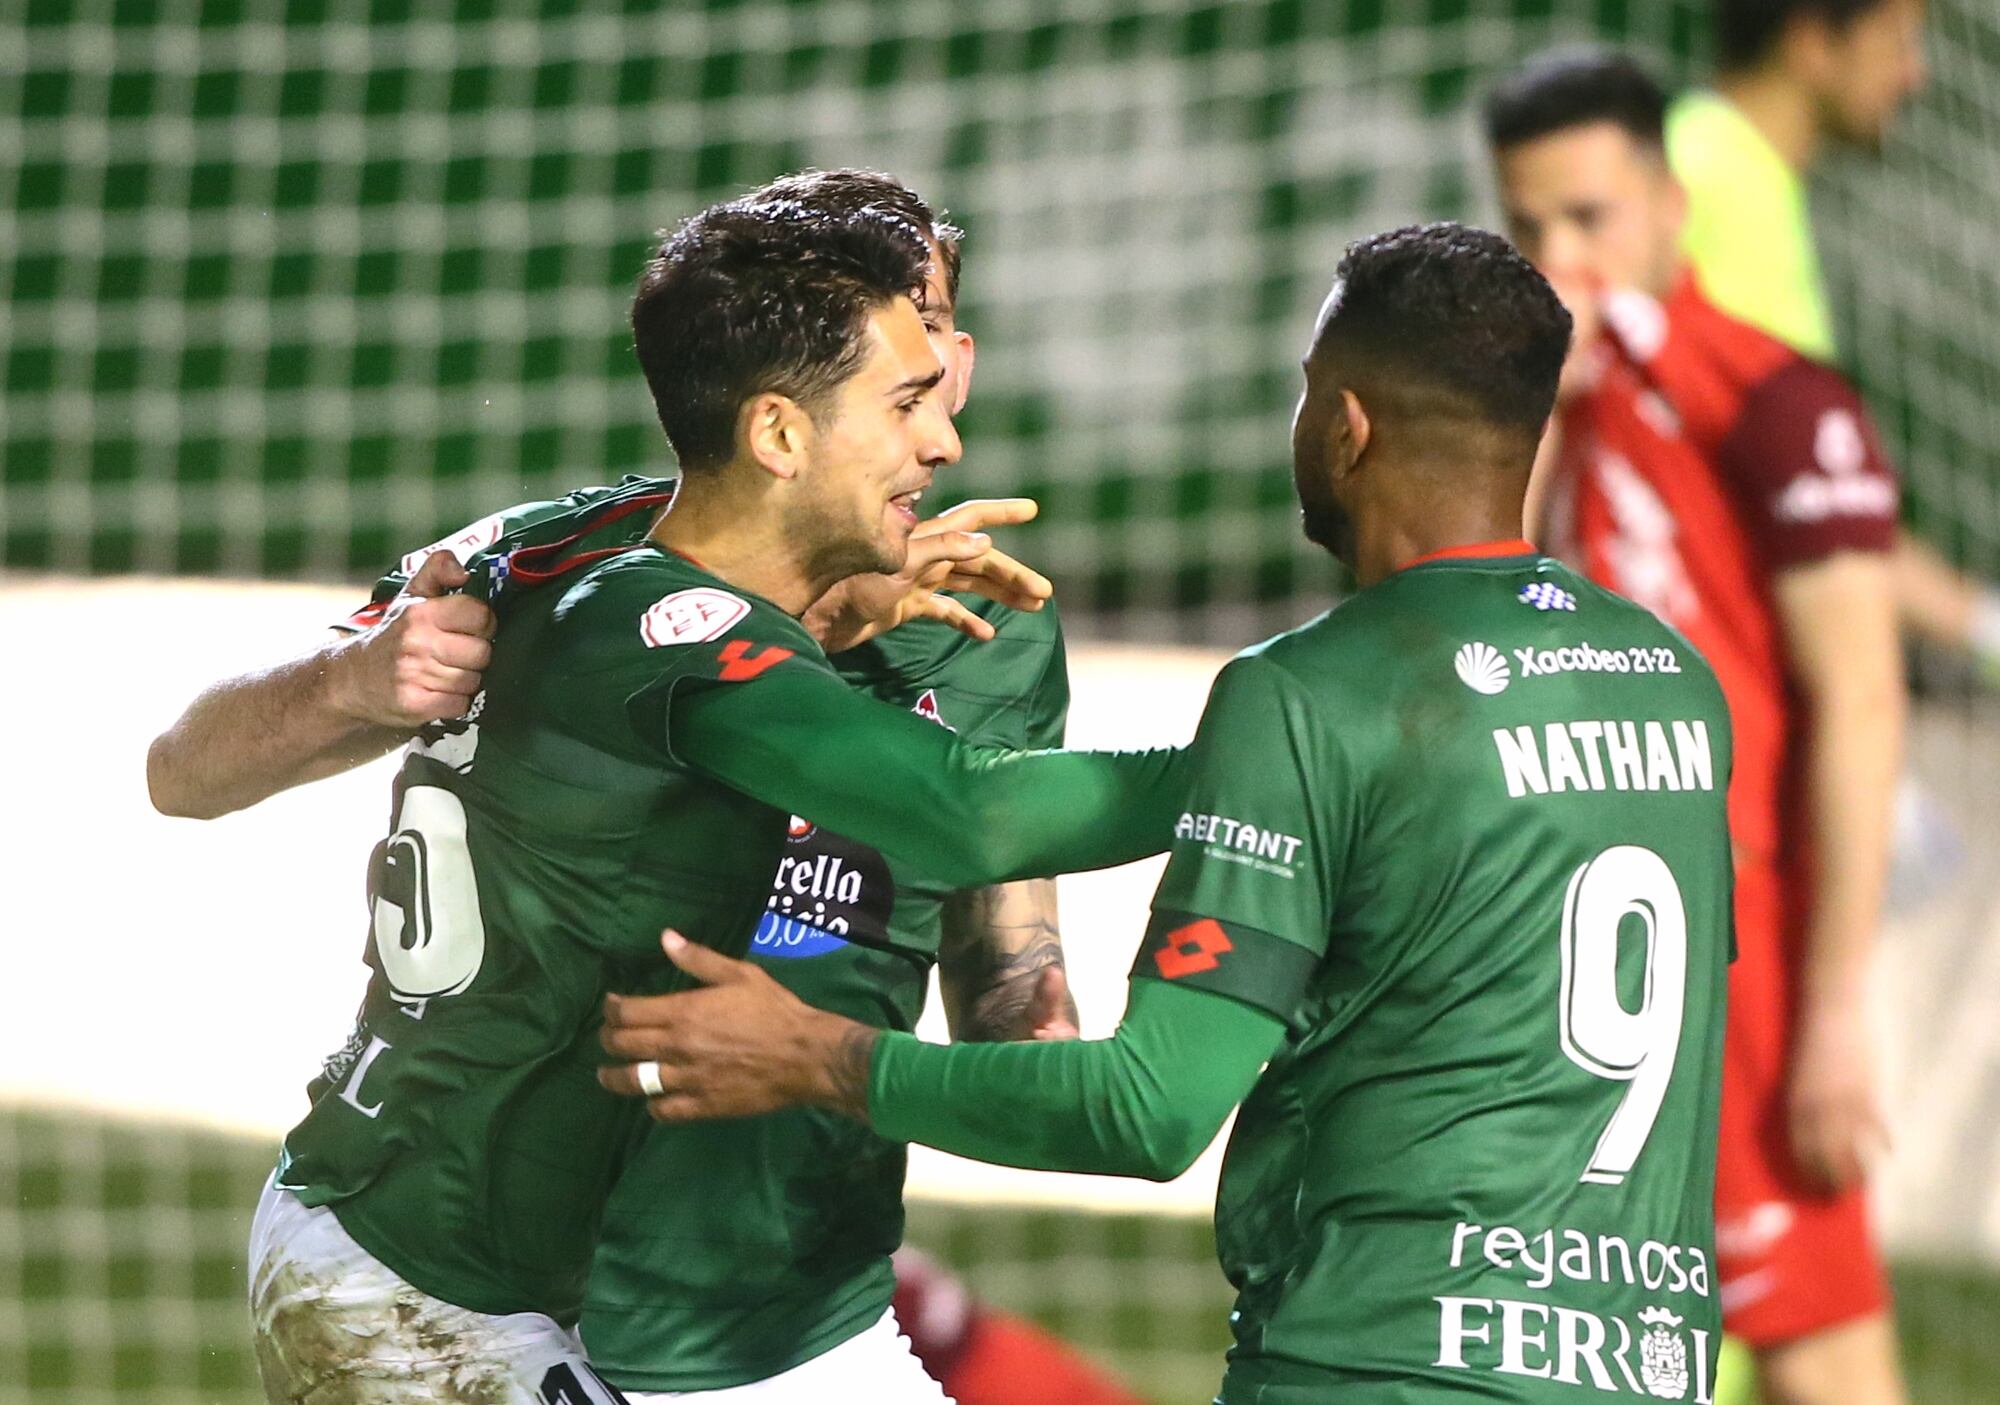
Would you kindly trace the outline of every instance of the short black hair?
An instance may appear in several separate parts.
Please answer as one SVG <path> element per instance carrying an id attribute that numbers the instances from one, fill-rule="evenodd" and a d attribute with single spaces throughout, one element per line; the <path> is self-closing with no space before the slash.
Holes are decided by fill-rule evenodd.
<path id="1" fill-rule="evenodd" d="M 1334 290 L 1311 355 L 1332 355 L 1365 403 L 1400 405 L 1408 416 L 1441 415 L 1476 418 L 1497 429 L 1537 437 L 1553 408 L 1559 375 L 1569 347 L 1573 320 L 1546 279 L 1499 234 L 1445 221 L 1400 228 L 1349 244 L 1337 271 Z"/>
<path id="2" fill-rule="evenodd" d="M 862 336 L 869 313 L 901 296 L 919 297 L 930 257 L 927 230 L 888 210 L 872 205 L 844 215 L 800 202 L 754 198 L 719 204 L 688 219 L 667 236 L 641 276 L 631 314 L 635 347 L 664 429 L 685 471 L 717 467 L 732 457 L 737 417 L 744 400 L 769 390 L 787 395 L 811 411 L 858 369 L 864 354 Z"/>
<path id="3" fill-rule="evenodd" d="M 1484 106 L 1484 126 L 1489 145 L 1496 153 L 1564 130 L 1601 123 L 1612 123 L 1649 148 L 1663 152 L 1667 92 L 1637 60 L 1615 49 L 1594 46 L 1565 46 L 1537 54 L 1501 78 L 1488 93 Z"/>
<path id="4" fill-rule="evenodd" d="M 808 169 L 783 176 L 743 198 L 791 200 L 846 216 L 873 205 L 890 211 L 929 232 L 941 255 L 947 296 L 953 308 L 957 305 L 964 231 L 950 222 L 945 211 L 935 211 L 914 189 L 890 174 L 860 168 Z"/>
<path id="5" fill-rule="evenodd" d="M 1714 0 L 1713 21 L 1717 68 L 1727 74 L 1760 66 L 1777 47 L 1788 25 L 1801 18 L 1817 19 L 1839 30 L 1879 7 L 1887 0 Z"/>

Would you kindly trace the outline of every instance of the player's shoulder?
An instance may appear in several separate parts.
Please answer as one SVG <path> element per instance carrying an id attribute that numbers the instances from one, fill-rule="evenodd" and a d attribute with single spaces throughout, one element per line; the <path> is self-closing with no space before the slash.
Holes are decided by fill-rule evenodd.
<path id="1" fill-rule="evenodd" d="M 1728 711 L 1718 676 L 1705 656 L 1680 630 L 1651 610 L 1563 566 L 1564 583 L 1576 592 L 1579 640 L 1594 648 L 1601 642 L 1611 643 L 1613 649 L 1603 655 L 1611 665 L 1608 674 L 1624 674 L 1632 670 L 1656 680 L 1675 680 L 1708 706 L 1726 726 Z"/>
<path id="2" fill-rule="evenodd" d="M 1839 369 L 1792 350 L 1745 391 L 1738 414 L 1719 446 L 1718 458 L 1725 471 L 1756 484 L 1783 485 L 1806 473 L 1843 485 L 1879 482 L 1877 509 L 1892 513 L 1895 472 L 1857 387 Z"/>
<path id="3" fill-rule="evenodd" d="M 740 640 L 746 645 L 776 645 L 813 662 L 825 661 L 816 642 L 796 619 L 766 598 L 734 586 L 674 552 L 640 544 L 533 587 L 550 592 L 541 603 L 550 623 L 542 637 L 549 649 L 575 667 L 627 665 L 648 669 L 669 664 L 677 649 Z"/>
<path id="4" fill-rule="evenodd" d="M 1857 387 L 1840 369 L 1781 344 L 1783 354 L 1772 357 L 1768 366 L 1746 389 L 1741 418 L 1747 420 L 1804 413 L 1815 416 L 1828 409 L 1840 409 L 1865 417 L 1865 405 Z"/>
<path id="5" fill-rule="evenodd" d="M 405 555 L 397 567 L 404 576 L 414 575 L 425 559 L 438 550 L 450 550 L 463 566 L 475 558 L 529 543 L 540 530 L 552 524 L 584 523 L 601 516 L 623 503 L 662 504 L 672 496 L 674 479 L 631 475 L 615 485 L 586 485 L 557 498 L 519 503 L 487 515 L 438 540 Z"/>
<path id="6" fill-rule="evenodd" d="M 1727 99 L 1712 90 L 1692 88 L 1676 96 L 1670 103 L 1665 118 L 1665 138 L 1671 166 L 1684 183 L 1713 169 L 1715 165 L 1742 156 L 1742 119 Z"/>
<path id="7" fill-rule="evenodd" d="M 1661 359 L 1679 364 L 1685 373 L 1690 363 L 1700 366 L 1701 381 L 1721 397 L 1716 411 L 1722 419 L 1739 410 L 1743 399 L 1761 380 L 1800 357 L 1800 353 L 1773 333 L 1724 308 L 1708 290 L 1704 271 L 1689 267 L 1666 297 L 1657 301 L 1642 293 L 1627 291 L 1606 299 L 1606 322 L 1637 362 L 1646 363 Z"/>
<path id="8" fill-rule="evenodd" d="M 1316 693 L 1352 692 L 1375 697 L 1403 681 L 1422 688 L 1434 682 L 1424 661 L 1437 657 L 1450 660 L 1468 640 L 1528 644 L 1541 630 L 1537 622 L 1562 622 L 1578 637 L 1615 647 L 1672 647 L 1700 660 L 1681 635 L 1645 608 L 1595 582 L 1555 558 L 1538 555 L 1452 563 L 1447 569 L 1410 568 L 1354 595 L 1321 616 L 1258 646 L 1255 652 L 1300 678 Z"/>
<path id="9" fill-rule="evenodd" d="M 1066 672 L 1066 651 L 1061 614 L 1053 599 L 1045 602 L 1039 610 L 1020 610 L 977 595 L 958 594 L 955 598 L 994 627 L 995 637 L 984 643 L 959 635 L 959 643 L 965 646 L 958 655 L 982 669 L 981 658 L 1007 659 L 1003 682 L 1042 678 L 1053 672 Z"/>
<path id="10" fill-rule="evenodd" d="M 1368 591 L 1362 591 L 1313 618 L 1241 650 L 1226 663 L 1222 677 L 1234 685 L 1290 695 L 1310 711 L 1337 700 L 1371 674 L 1380 679 L 1378 668 L 1392 647 L 1394 605 L 1386 607 Z"/>
<path id="11" fill-rule="evenodd" d="M 926 686 L 951 685 L 969 693 L 988 696 L 1015 696 L 1047 672 L 1064 649 L 1061 616 L 1052 600 L 1036 611 L 1018 610 L 973 593 L 953 592 L 951 597 L 994 628 L 994 638 L 979 642 L 940 621 L 917 621 L 879 635 L 868 642 L 834 656 L 835 667 L 850 683 L 864 687 L 891 684 Z"/>
<path id="12" fill-rule="evenodd" d="M 952 592 L 953 598 L 994 627 L 996 640 L 1004 640 L 1016 645 L 1046 648 L 1060 647 L 1063 641 L 1061 613 L 1053 600 L 1046 601 L 1038 611 L 1018 609 L 971 592 Z"/>

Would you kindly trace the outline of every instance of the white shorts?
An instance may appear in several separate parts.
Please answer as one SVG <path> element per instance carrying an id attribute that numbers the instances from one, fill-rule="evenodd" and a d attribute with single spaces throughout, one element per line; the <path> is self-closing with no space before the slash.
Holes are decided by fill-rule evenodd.
<path id="1" fill-rule="evenodd" d="M 477 1401 L 484 1405 L 622 1405 L 623 1398 L 593 1373 L 578 1338 L 543 1314 L 486 1315 L 459 1308 L 420 1292 L 360 1247 L 327 1208 L 308 1208 L 292 1193 L 267 1182 L 251 1231 L 249 1296 L 259 1371 L 271 1405 L 433 1405 L 442 1401 Z"/>
<path id="2" fill-rule="evenodd" d="M 631 1405 L 661 1405 L 665 1402 L 693 1402 L 697 1405 L 954 1405 L 939 1384 L 926 1373 L 891 1311 L 885 1313 L 874 1324 L 852 1338 L 803 1363 L 764 1380 L 733 1387 L 705 1391 L 625 1394 Z"/>

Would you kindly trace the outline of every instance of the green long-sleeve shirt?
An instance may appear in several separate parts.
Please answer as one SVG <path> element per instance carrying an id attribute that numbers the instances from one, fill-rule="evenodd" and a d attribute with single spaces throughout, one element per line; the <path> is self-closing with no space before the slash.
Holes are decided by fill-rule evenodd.
<path id="1" fill-rule="evenodd" d="M 562 551 L 533 555 L 533 544 L 581 532 L 580 548 L 607 509 L 602 495 L 509 529 L 472 565 L 475 581 L 505 581 L 495 597 L 501 620 L 483 690 L 467 720 L 429 727 L 412 746 L 396 782 L 393 827 L 370 861 L 369 987 L 355 1032 L 311 1084 L 312 1109 L 287 1139 L 283 1182 L 312 1204 L 329 1204 L 356 1240 L 421 1290 L 474 1311 L 576 1317 L 604 1199 L 645 1123 L 643 1109 L 596 1086 L 598 1012 L 605 992 L 655 992 L 683 983 L 657 948 L 662 927 L 735 955 L 745 950 L 765 903 L 792 812 L 826 824 L 954 887 L 1129 860 L 1165 847 L 1179 803 L 1173 754 L 1010 753 L 967 745 L 933 724 L 850 691 L 795 619 L 674 554 L 639 546 L 561 573 Z"/>
<path id="2" fill-rule="evenodd" d="M 1707 1400 L 1721 1324 L 1712 1244 L 1714 1155 L 1730 920 L 1729 713 L 1708 665 L 1657 618 L 1513 542 L 1410 566 L 1315 622 L 1236 658 L 1220 674 L 1190 755 L 1189 784 L 1123 1024 L 1096 1043 L 932 1047 L 879 1035 L 870 1076 L 869 1116 L 882 1133 L 1005 1164 L 1165 1177 L 1184 1168 L 1241 1098 L 1217 1198 L 1218 1255 L 1238 1292 L 1223 1400 L 1272 1405 L 1461 1398 L 1557 1405 L 1580 1390 Z"/>
<path id="3" fill-rule="evenodd" d="M 879 1035 L 870 1081 L 870 1118 L 880 1135 L 921 1143 L 974 1159 L 1028 1168 L 1171 1179 L 1187 1169 L 1248 1091 L 1284 1036 L 1283 1022 L 1264 1011 L 1212 993 L 1151 981 L 1135 983 L 1122 1024 L 1108 1040 L 935 1046 L 903 1032 Z"/>

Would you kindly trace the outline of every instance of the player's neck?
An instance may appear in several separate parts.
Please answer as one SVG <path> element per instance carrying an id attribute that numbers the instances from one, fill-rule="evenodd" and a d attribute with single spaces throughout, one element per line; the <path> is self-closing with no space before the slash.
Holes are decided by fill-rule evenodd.
<path id="1" fill-rule="evenodd" d="M 1522 504 L 1516 499 L 1509 508 L 1498 503 L 1474 500 L 1442 505 L 1433 501 L 1412 505 L 1412 510 L 1394 514 L 1373 514 L 1356 523 L 1355 572 L 1358 584 L 1364 588 L 1378 583 L 1412 562 L 1474 546 L 1514 541 L 1523 537 Z"/>
<path id="2" fill-rule="evenodd" d="M 1728 76 L 1718 82 L 1718 91 L 1766 139 L 1789 169 L 1803 177 L 1820 155 L 1821 139 L 1812 96 L 1778 70 L 1761 70 Z"/>
<path id="3" fill-rule="evenodd" d="M 684 556 L 723 581 L 761 596 L 791 614 L 799 614 L 825 591 L 826 584 L 813 581 L 808 563 L 799 557 L 795 543 L 787 542 L 783 517 L 727 472 L 683 476 L 672 505 L 648 535 L 653 543 Z"/>

